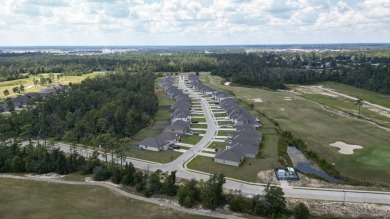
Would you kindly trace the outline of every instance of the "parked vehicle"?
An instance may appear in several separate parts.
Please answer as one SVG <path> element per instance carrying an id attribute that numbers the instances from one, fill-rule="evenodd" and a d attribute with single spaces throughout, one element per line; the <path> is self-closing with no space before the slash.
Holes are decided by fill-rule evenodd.
<path id="1" fill-rule="evenodd" d="M 196 120 L 192 120 L 191 123 L 198 123 L 200 122 Z"/>
<path id="2" fill-rule="evenodd" d="M 175 146 L 177 145 L 173 146 L 173 149 L 180 149 L 180 146 Z"/>
<path id="3" fill-rule="evenodd" d="M 193 135 L 199 135 L 199 132 L 193 132 Z"/>

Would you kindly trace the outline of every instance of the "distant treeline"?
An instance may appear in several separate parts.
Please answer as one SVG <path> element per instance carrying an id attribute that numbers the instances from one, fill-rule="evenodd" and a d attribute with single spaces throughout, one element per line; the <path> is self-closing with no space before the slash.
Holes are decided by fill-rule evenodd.
<path id="1" fill-rule="evenodd" d="M 266 51 L 255 53 L 223 53 L 219 54 L 185 53 L 161 54 L 152 53 L 112 55 L 80 56 L 71 55 L 29 54 L 16 56 L 6 55 L 0 55 L 0 81 L 16 79 L 44 73 L 62 73 L 66 75 L 78 75 L 103 70 L 122 72 L 136 72 L 148 70 L 154 72 L 177 72 L 200 71 L 210 71 L 215 75 L 219 75 L 236 84 L 267 87 L 273 89 L 285 89 L 287 84 L 312 84 L 324 81 L 332 81 L 350 85 L 360 88 L 385 93 L 390 93 L 390 52 L 385 50 L 372 51 L 352 50 L 343 52 L 286 52 Z"/>
<path id="2" fill-rule="evenodd" d="M 353 86 L 364 89 L 385 93 L 390 93 L 390 56 L 379 58 L 368 58 L 364 56 L 359 58 L 352 55 L 347 55 L 331 57 L 321 57 L 314 54 L 305 57 L 299 56 L 295 57 L 290 54 L 279 54 L 266 53 L 262 54 L 226 54 L 216 55 L 219 64 L 224 62 L 211 72 L 214 75 L 218 75 L 237 84 L 255 86 L 261 86 L 273 89 L 285 89 L 287 84 L 314 84 L 323 81 L 333 81 Z"/>
<path id="3" fill-rule="evenodd" d="M 69 87 L 58 91 L 44 99 L 39 97 L 31 99 L 27 104 L 26 110 L 16 113 L 12 113 L 11 117 L 5 116 L 0 116 L 0 140 L 16 137 L 20 137 L 23 139 L 46 139 L 63 140 L 73 143 L 96 144 L 104 146 L 111 138 L 119 139 L 125 137 L 130 137 L 149 124 L 150 120 L 154 117 L 158 109 L 158 100 L 154 92 L 154 73 L 116 73 L 85 80 L 80 84 L 74 84 Z M 7 103 L 12 104 L 9 100 Z"/>

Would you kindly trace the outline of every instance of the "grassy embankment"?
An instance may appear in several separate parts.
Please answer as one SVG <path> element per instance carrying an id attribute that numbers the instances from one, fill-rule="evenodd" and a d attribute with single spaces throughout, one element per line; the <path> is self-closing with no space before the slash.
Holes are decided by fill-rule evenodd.
<path id="1" fill-rule="evenodd" d="M 0 218 L 208 218 L 202 216 L 192 215 L 166 207 L 129 198 L 118 195 L 106 188 L 95 186 L 68 185 L 24 180 L 8 179 L 2 178 L 0 181 Z"/>
<path id="2" fill-rule="evenodd" d="M 308 144 L 308 149 L 312 150 L 325 159 L 330 163 L 334 163 L 335 167 L 342 175 L 354 178 L 358 180 L 385 183 L 389 183 L 390 172 L 388 170 L 390 163 L 390 149 L 389 144 L 390 132 L 384 130 L 364 121 L 346 116 L 340 116 L 325 110 L 319 105 L 300 96 L 285 92 L 277 92 L 264 89 L 233 86 L 224 86 L 219 84 L 220 77 L 203 74 L 203 80 L 208 82 L 211 77 L 213 84 L 205 83 L 220 90 L 233 91 L 237 97 L 248 102 L 255 98 L 260 98 L 264 101 L 260 103 L 253 102 L 255 108 L 276 121 L 282 129 L 291 131 L 296 138 L 299 138 Z M 337 148 L 331 147 L 328 145 L 336 141 L 342 141 L 349 144 L 356 144 L 365 147 L 360 150 L 355 150 L 355 153 L 351 155 L 344 155 L 339 153 Z M 265 135 L 265 141 L 262 145 L 267 145 L 269 140 L 267 136 L 265 129 L 261 129 Z M 285 100 L 291 98 L 291 101 Z"/>

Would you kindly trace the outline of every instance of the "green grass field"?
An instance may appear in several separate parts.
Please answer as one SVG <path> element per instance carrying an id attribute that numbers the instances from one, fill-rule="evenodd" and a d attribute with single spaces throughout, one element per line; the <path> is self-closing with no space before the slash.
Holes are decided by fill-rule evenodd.
<path id="1" fill-rule="evenodd" d="M 362 99 L 370 102 L 376 104 L 386 107 L 390 108 L 390 95 L 386 94 L 381 94 L 376 92 L 360 89 L 355 87 L 334 82 L 323 82 L 319 84 L 326 86 L 325 87 L 333 89 L 341 93 L 347 94 L 347 95 Z"/>
<path id="2" fill-rule="evenodd" d="M 195 121 L 202 122 L 206 122 L 206 119 L 204 118 L 193 118 L 190 120 Z"/>
<path id="3" fill-rule="evenodd" d="M 97 186 L 69 185 L 23 180 L 0 178 L 0 218 L 160 218 L 208 218 L 202 216 L 192 215 L 165 207 L 121 196 L 110 191 L 109 189 Z"/>
<path id="4" fill-rule="evenodd" d="M 358 111 L 358 107 L 353 100 L 348 99 L 344 98 L 325 96 L 327 95 L 315 94 L 309 94 L 305 93 L 307 94 L 302 94 L 302 96 L 319 103 L 334 108 L 339 109 L 346 112 L 351 113 L 355 115 L 359 115 Z M 390 117 L 387 117 L 383 115 L 381 115 L 368 109 L 364 106 L 361 107 L 360 116 L 361 116 L 376 122 L 381 125 L 386 127 L 390 127 Z"/>
<path id="5" fill-rule="evenodd" d="M 222 125 L 233 125 L 235 124 L 231 121 L 228 120 L 224 121 L 219 121 L 217 122 L 219 126 Z"/>
<path id="6" fill-rule="evenodd" d="M 9 90 L 10 94 L 11 95 L 7 96 L 12 98 L 17 96 L 17 94 L 13 93 L 12 89 L 16 86 L 21 86 L 19 85 L 23 84 L 25 88 L 25 93 L 29 93 L 36 92 L 50 86 L 42 86 L 38 85 L 37 87 L 34 87 L 33 78 L 39 79 L 39 76 L 33 77 L 35 76 L 31 76 L 30 78 L 21 79 L 9 81 L 0 82 L 0 99 L 4 99 L 4 95 L 3 91 L 7 89 Z M 66 76 L 58 81 L 56 77 L 57 73 L 54 73 L 55 77 L 55 79 L 53 82 L 52 86 L 60 84 L 67 85 L 71 82 L 72 83 L 79 83 L 89 77 L 92 78 L 102 74 L 98 72 L 93 72 L 95 73 L 86 74 L 79 76 Z M 45 77 L 47 77 L 50 75 L 48 74 L 41 74 Z"/>
<path id="7" fill-rule="evenodd" d="M 186 135 L 182 137 L 181 136 L 180 143 L 185 143 L 194 145 L 198 143 L 202 138 L 201 136 L 191 135 Z"/>
<path id="8" fill-rule="evenodd" d="M 252 98 L 262 98 L 262 103 L 253 103 L 256 109 L 264 113 L 269 117 L 274 119 L 279 124 L 282 129 L 291 131 L 296 137 L 300 138 L 307 143 L 309 149 L 314 151 L 329 162 L 335 164 L 335 166 L 343 175 L 365 181 L 371 181 L 385 183 L 389 184 L 390 172 L 388 169 L 390 162 L 386 155 L 390 153 L 389 141 L 390 137 L 390 132 L 384 130 L 364 121 L 354 118 L 336 115 L 321 108 L 321 106 L 309 100 L 291 93 L 281 92 L 276 92 L 264 89 L 233 86 L 224 86 L 219 84 L 220 78 L 216 76 L 212 76 L 208 74 L 202 74 L 203 83 L 220 90 L 233 91 L 236 95 L 236 97 L 250 103 Z M 342 141 L 349 144 L 357 144 L 365 147 L 360 150 L 355 150 L 354 155 L 343 155 L 339 153 L 337 148 L 330 147 L 329 144 L 337 141 Z M 264 126 L 261 130 L 267 131 L 272 131 L 272 128 Z M 277 138 L 271 137 L 267 141 L 277 142 Z M 284 97 L 291 97 L 292 101 L 286 101 Z"/>
<path id="9" fill-rule="evenodd" d="M 207 146 L 207 148 L 216 149 L 225 149 L 227 145 L 227 143 L 223 142 L 212 142 L 211 144 Z"/>
<path id="10" fill-rule="evenodd" d="M 236 131 L 224 130 L 218 130 L 217 135 L 218 136 L 227 136 L 229 134 L 234 134 L 235 132 Z"/>
<path id="11" fill-rule="evenodd" d="M 210 173 L 214 173 L 221 172 L 227 177 L 233 178 L 246 181 L 253 182 L 257 182 L 257 172 L 267 170 L 270 168 L 266 159 L 261 159 L 245 158 L 239 167 L 237 167 L 216 163 L 213 160 L 213 158 L 201 156 L 196 156 L 187 166 L 188 168 L 196 170 Z"/>
<path id="12" fill-rule="evenodd" d="M 191 126 L 191 128 L 202 128 L 206 129 L 207 128 L 207 124 L 201 124 L 193 123 L 189 126 Z"/>

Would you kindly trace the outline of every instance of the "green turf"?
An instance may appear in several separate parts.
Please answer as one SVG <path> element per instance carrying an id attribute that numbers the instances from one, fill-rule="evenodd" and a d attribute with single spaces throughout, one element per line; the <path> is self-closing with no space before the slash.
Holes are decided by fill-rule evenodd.
<path id="1" fill-rule="evenodd" d="M 353 100 L 348 99 L 344 98 L 334 97 L 318 94 L 308 94 L 303 93 L 302 95 L 307 98 L 314 101 L 324 105 L 350 113 L 354 114 L 355 116 L 359 115 L 358 111 L 358 107 Z M 388 127 L 390 127 L 390 118 L 379 114 L 368 109 L 364 106 L 362 106 L 361 109 L 360 116 L 375 121 L 383 126 Z"/>
<path id="2" fill-rule="evenodd" d="M 206 122 L 206 119 L 204 118 L 193 118 L 190 120 L 195 121 L 202 122 Z"/>
<path id="3" fill-rule="evenodd" d="M 336 115 L 323 109 L 320 105 L 304 98 L 287 92 L 276 92 L 263 89 L 232 86 L 223 86 L 216 82 L 221 79 L 216 76 L 212 76 L 208 74 L 202 74 L 203 83 L 219 90 L 232 91 L 236 94 L 236 97 L 248 102 L 255 98 L 260 98 L 265 102 L 259 103 L 253 103 L 255 108 L 276 121 L 282 129 L 291 131 L 298 138 L 300 138 L 307 143 L 309 150 L 313 150 L 319 155 L 331 163 L 335 163 L 335 166 L 343 175 L 365 181 L 371 181 L 385 183 L 389 183 L 390 173 L 388 170 L 389 166 L 384 158 L 376 153 L 370 153 L 374 148 L 388 154 L 390 153 L 389 141 L 390 137 L 390 133 L 367 122 L 354 118 Z M 344 155 L 328 145 L 336 141 L 342 141 L 349 144 L 357 144 L 365 147 L 360 150 L 355 150 L 356 153 L 352 155 Z M 364 158 L 371 160 L 377 160 L 380 165 L 372 165 L 369 163 L 363 163 L 358 160 Z M 272 127 L 265 127 L 258 130 L 272 131 Z M 293 101 L 286 101 L 284 97 L 291 97 Z M 215 83 L 209 83 L 211 77 Z"/>
<path id="4" fill-rule="evenodd" d="M 218 130 L 217 135 L 218 136 L 227 136 L 229 134 L 234 134 L 235 132 L 236 131 L 226 130 Z"/>
<path id="5" fill-rule="evenodd" d="M 261 159 L 245 158 L 239 167 L 237 167 L 216 163 L 213 160 L 213 158 L 201 156 L 196 156 L 187 166 L 188 168 L 200 171 L 211 173 L 215 173 L 220 172 L 224 174 L 224 175 L 228 177 L 246 181 L 253 182 L 257 182 L 257 172 L 267 170 L 271 167 L 265 164 L 267 163 L 266 159 Z"/>
<path id="6" fill-rule="evenodd" d="M 213 142 L 208 146 L 207 147 L 207 148 L 216 149 L 225 149 L 227 145 L 227 143 L 225 142 Z"/>
<path id="7" fill-rule="evenodd" d="M 224 121 L 217 121 L 217 122 L 219 126 L 227 124 L 225 125 L 234 125 L 234 123 L 232 121 L 228 120 Z"/>
<path id="8" fill-rule="evenodd" d="M 360 89 L 355 87 L 334 82 L 323 82 L 319 84 L 321 84 L 328 88 L 331 88 L 338 92 L 342 93 L 371 102 L 377 104 L 390 108 L 390 95 L 386 94 L 383 94 L 371 91 Z"/>
<path id="9" fill-rule="evenodd" d="M 201 124 L 193 123 L 192 125 L 191 123 L 191 128 L 205 128 L 206 129 L 207 128 L 207 124 Z"/>
<path id="10" fill-rule="evenodd" d="M 202 138 L 201 136 L 191 135 L 187 135 L 182 137 L 181 136 L 180 143 L 185 143 L 194 145 L 198 143 Z"/>
<path id="11" fill-rule="evenodd" d="M 97 186 L 91 186 L 69 185 L 23 180 L 1 178 L 0 183 L 0 218 L 160 218 L 207 218 L 202 216 L 192 215 L 165 207 L 121 196 L 105 188 Z"/>
<path id="12" fill-rule="evenodd" d="M 224 113 L 217 112 L 219 113 L 213 113 L 215 117 L 227 117 L 227 114 L 223 112 Z"/>

